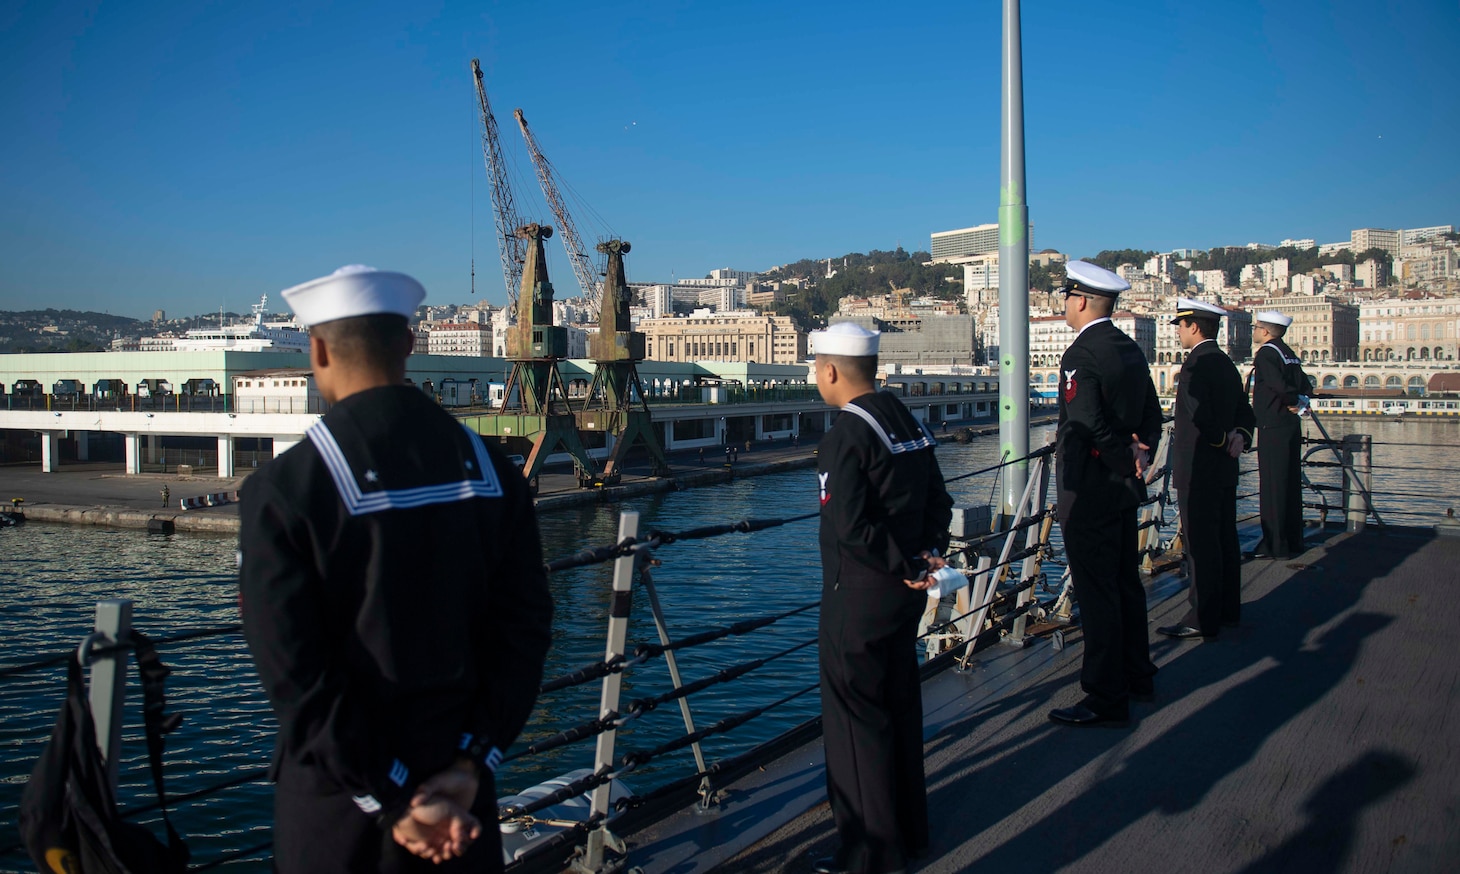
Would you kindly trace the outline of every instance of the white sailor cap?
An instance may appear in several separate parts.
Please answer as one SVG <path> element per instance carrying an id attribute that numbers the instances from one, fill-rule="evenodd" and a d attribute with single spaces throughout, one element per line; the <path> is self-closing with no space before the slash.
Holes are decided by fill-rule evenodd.
<path id="1" fill-rule="evenodd" d="M 1131 287 L 1129 283 L 1113 272 L 1094 264 L 1080 260 L 1067 262 L 1066 269 L 1066 282 L 1061 290 L 1067 293 L 1075 291 L 1107 297 L 1114 298 L 1121 292 L 1127 290 Z"/>
<path id="2" fill-rule="evenodd" d="M 404 274 L 379 270 L 362 265 L 347 265 L 329 275 L 284 290 L 282 294 L 301 324 L 306 327 L 346 318 L 382 314 L 396 314 L 410 319 L 426 296 L 425 288 L 416 280 Z"/>
<path id="3" fill-rule="evenodd" d="M 1265 323 L 1285 328 L 1291 325 L 1293 319 L 1279 311 L 1271 310 L 1266 311 L 1260 311 L 1254 314 L 1254 321 L 1261 323 Z"/>
<path id="4" fill-rule="evenodd" d="M 1227 315 L 1226 310 L 1214 305 L 1197 300 L 1185 298 L 1179 298 L 1176 312 L 1170 323 L 1177 324 L 1181 319 L 1193 317 L 1220 318 Z"/>
<path id="5" fill-rule="evenodd" d="M 829 326 L 826 330 L 812 332 L 810 336 L 813 355 L 836 355 L 852 357 L 872 357 L 878 354 L 880 336 L 879 332 L 869 330 L 853 322 L 841 322 Z"/>

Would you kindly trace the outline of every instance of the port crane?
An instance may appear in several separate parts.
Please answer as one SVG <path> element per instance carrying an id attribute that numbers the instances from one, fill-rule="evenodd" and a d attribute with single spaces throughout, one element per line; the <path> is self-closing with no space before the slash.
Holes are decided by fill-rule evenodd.
<path id="1" fill-rule="evenodd" d="M 505 285 L 514 319 L 528 243 L 527 239 L 516 235 L 517 229 L 525 224 L 516 209 L 508 176 L 497 124 L 484 86 L 484 76 L 478 59 L 471 59 L 471 65 L 478 101 L 482 130 L 482 145 L 493 206 L 494 220 Z"/>
<path id="2" fill-rule="evenodd" d="M 580 485 L 590 485 L 597 481 L 596 467 L 580 437 L 579 424 L 564 389 L 559 363 L 567 357 L 567 329 L 553 324 L 553 289 L 547 270 L 544 240 L 554 234 L 551 227 L 535 223 L 523 224 L 515 208 L 496 122 L 489 105 L 479 60 L 471 60 L 483 129 L 483 147 L 491 188 L 499 247 L 515 324 L 508 329 L 506 354 L 512 366 L 505 382 L 502 406 L 496 413 L 462 417 L 463 423 L 484 435 L 527 444 L 523 472 L 535 491 L 539 473 L 550 455 L 561 450 L 572 458 Z"/>
<path id="3" fill-rule="evenodd" d="M 590 312 L 597 310 L 602 296 L 602 287 L 592 260 L 585 250 L 575 224 L 559 191 L 553 167 L 544 154 L 529 127 L 522 109 L 515 108 L 513 114 L 519 126 L 535 170 L 543 194 L 556 221 L 561 240 Z"/>
<path id="4" fill-rule="evenodd" d="M 628 242 L 615 238 L 599 243 L 595 249 L 607 257 L 605 279 L 601 284 L 557 184 L 556 174 L 528 125 L 521 108 L 513 111 L 536 170 L 540 187 L 562 233 L 563 243 L 591 312 L 597 311 L 599 326 L 597 334 L 590 339 L 589 352 L 595 363 L 594 377 L 576 415 L 581 431 L 611 434 L 613 439 L 599 482 L 610 485 L 620 480 L 624 460 L 633 448 L 641 445 L 647 452 L 654 475 L 666 475 L 670 467 L 653 427 L 636 364 L 645 359 L 645 335 L 632 330 L 629 311 L 632 296 L 625 277 L 624 256 L 632 248 Z"/>

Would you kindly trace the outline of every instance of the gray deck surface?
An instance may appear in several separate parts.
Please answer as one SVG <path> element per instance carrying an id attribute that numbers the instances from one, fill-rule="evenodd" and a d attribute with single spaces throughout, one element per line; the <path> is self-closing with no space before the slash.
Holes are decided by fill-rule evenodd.
<path id="1" fill-rule="evenodd" d="M 1244 625 L 1209 643 L 1176 642 L 1154 635 L 1154 626 L 1174 623 L 1185 610 L 1184 593 L 1168 582 L 1154 586 L 1151 601 L 1152 650 L 1160 669 L 1155 703 L 1135 704 L 1130 729 L 1057 727 L 1046 720 L 1047 710 L 1078 700 L 1079 634 L 1072 632 L 1060 654 L 1046 640 L 1026 649 L 994 648 L 980 655 L 979 666 L 965 674 L 946 673 L 925 685 L 926 765 L 932 824 L 932 849 L 911 871 L 1249 872 L 1435 872 L 1460 870 L 1460 656 L 1455 649 L 1460 538 L 1438 538 L 1428 529 L 1392 529 L 1334 537 L 1291 563 L 1251 562 L 1244 567 Z M 721 814 L 682 814 L 630 839 L 630 862 L 648 872 L 808 872 L 812 860 L 835 849 L 818 744 L 812 744 L 734 788 Z"/>

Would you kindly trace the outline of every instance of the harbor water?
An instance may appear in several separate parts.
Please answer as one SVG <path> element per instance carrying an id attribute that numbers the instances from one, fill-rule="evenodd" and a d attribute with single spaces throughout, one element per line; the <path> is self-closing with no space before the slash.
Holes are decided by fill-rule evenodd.
<path id="1" fill-rule="evenodd" d="M 150 535 L 143 532 L 32 523 L 0 533 L 0 666 L 28 662 L 73 647 L 89 630 L 96 601 L 119 597 L 134 600 L 134 625 L 155 638 L 237 622 L 236 541 L 229 537 L 190 534 Z M 753 534 L 737 534 L 661 547 L 653 576 L 673 638 L 816 602 L 821 582 L 813 519 Z M 267 764 L 275 727 L 240 636 L 231 634 L 164 646 L 161 655 L 170 668 L 169 707 L 185 716 L 183 726 L 168 738 L 166 769 L 168 794 L 196 792 Z M 639 510 L 642 530 L 674 531 L 746 518 L 787 518 L 817 510 L 815 472 L 804 470 L 542 515 L 541 524 L 548 559 L 615 540 L 620 509 Z M 1329 433 L 1368 433 L 1374 437 L 1374 491 L 1386 523 L 1431 524 L 1460 503 L 1460 427 L 1454 423 L 1328 419 Z M 0 679 L 0 850 L 18 843 L 16 806 L 64 694 L 63 667 Z M 189 841 L 196 864 L 269 840 L 272 787 L 254 781 L 177 806 L 172 820 Z M 606 564 L 554 574 L 550 581 L 558 609 L 547 677 L 601 661 L 612 568 Z M 690 698 L 698 728 L 816 683 L 814 645 L 777 660 L 731 684 L 714 687 Z M 817 613 L 813 608 L 766 629 L 680 652 L 680 670 L 686 682 L 789 647 L 815 636 Z M 814 691 L 705 744 L 706 759 L 721 761 L 820 712 Z M 541 739 L 596 715 L 600 685 L 593 683 L 545 696 L 521 740 Z M 591 763 L 591 740 L 510 763 L 498 774 L 500 795 Z M 123 808 L 151 800 L 140 731 L 140 701 L 133 685 L 129 695 L 120 799 Z M 677 707 L 669 703 L 631 723 L 618 733 L 618 752 L 650 749 L 685 731 Z M 949 478 L 999 462 L 996 437 L 940 446 L 939 461 Z M 624 675 L 625 702 L 671 688 L 662 658 L 632 669 Z M 643 766 L 628 782 L 645 790 L 695 768 L 686 749 Z M 992 474 L 962 479 L 949 486 L 959 504 L 985 505 L 996 492 Z M 637 589 L 629 643 L 657 640 L 646 594 Z M 224 866 L 231 871 L 268 871 L 266 853 Z M 30 870 L 23 854 L 0 855 L 0 872 Z M 1244 477 L 1239 493 L 1257 492 L 1256 475 Z M 1313 478 L 1336 483 L 1336 470 L 1319 468 Z M 1031 446 L 1044 445 L 1047 426 L 1031 434 Z M 1245 498 L 1238 516 L 1256 512 L 1255 498 Z"/>

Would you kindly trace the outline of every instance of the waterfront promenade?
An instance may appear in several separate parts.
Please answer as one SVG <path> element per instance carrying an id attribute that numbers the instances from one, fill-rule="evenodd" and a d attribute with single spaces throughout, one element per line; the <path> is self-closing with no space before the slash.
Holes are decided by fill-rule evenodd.
<path id="1" fill-rule="evenodd" d="M 227 504 L 182 512 L 178 500 L 216 493 L 234 494 L 247 476 L 222 478 L 208 475 L 179 476 L 172 473 L 126 474 L 121 463 L 71 462 L 52 473 L 43 473 L 38 465 L 0 465 L 0 503 L 24 497 L 23 509 L 32 520 L 146 529 L 149 519 L 170 520 L 177 529 L 231 533 L 238 531 L 237 505 Z M 682 488 L 712 485 L 743 477 L 814 466 L 815 443 L 804 441 L 794 447 L 788 439 L 753 442 L 749 450 L 739 444 L 736 463 L 727 466 L 723 446 L 696 450 L 681 450 L 668 454 L 672 472 L 669 477 L 652 478 L 647 460 L 630 458 L 620 485 L 597 490 L 580 488 L 569 465 L 558 465 L 540 475 L 540 489 L 536 502 L 540 512 L 584 504 L 615 501 L 639 495 Z M 937 436 L 946 442 L 953 431 L 967 427 L 977 436 L 997 435 L 998 425 L 987 423 L 960 424 Z M 170 493 L 165 507 L 160 492 L 165 485 Z M 1036 427 L 1051 420 L 1048 416 L 1035 418 Z"/>
<path id="2" fill-rule="evenodd" d="M 910 870 L 936 874 L 969 871 L 1171 872 L 1433 872 L 1453 870 L 1460 848 L 1460 696 L 1460 655 L 1451 647 L 1454 569 L 1460 562 L 1460 539 L 1417 528 L 1333 536 L 1292 563 L 1252 562 L 1244 566 L 1243 627 L 1205 644 L 1151 637 L 1159 672 L 1154 703 L 1134 704 L 1131 729 L 1055 727 L 1045 713 L 1078 699 L 1080 633 L 1070 632 L 1060 653 L 1045 639 L 1024 650 L 993 647 L 966 674 L 945 673 L 925 684 L 926 763 L 933 830 L 931 851 Z M 630 858 L 647 872 L 810 872 L 813 859 L 831 853 L 835 838 L 824 796 L 820 744 L 816 741 L 731 790 L 729 802 L 717 816 L 680 815 L 639 836 Z M 1186 608 L 1183 582 L 1173 575 L 1152 582 L 1150 626 L 1172 624 Z"/>
<path id="3" fill-rule="evenodd" d="M 179 530 L 237 532 L 238 523 L 236 503 L 185 511 L 179 509 L 179 499 L 218 493 L 235 493 L 246 477 L 187 476 L 156 473 L 126 475 L 120 463 L 81 463 L 64 464 L 56 473 L 42 473 L 38 465 L 0 466 L 0 502 L 24 497 L 23 509 L 31 520 L 146 528 L 148 518 L 171 520 Z M 631 461 L 620 485 L 604 490 L 579 489 L 570 468 L 563 466 L 542 474 L 537 506 L 545 512 L 559 507 L 617 499 L 655 491 L 725 482 L 733 477 L 758 475 L 814 464 L 814 444 L 791 445 L 787 440 L 754 444 L 749 452 L 741 444 L 737 462 L 727 468 L 722 449 L 707 449 L 702 462 L 696 449 L 671 453 L 672 476 L 660 480 L 649 476 L 648 463 Z M 165 485 L 170 493 L 165 507 L 160 492 Z"/>

